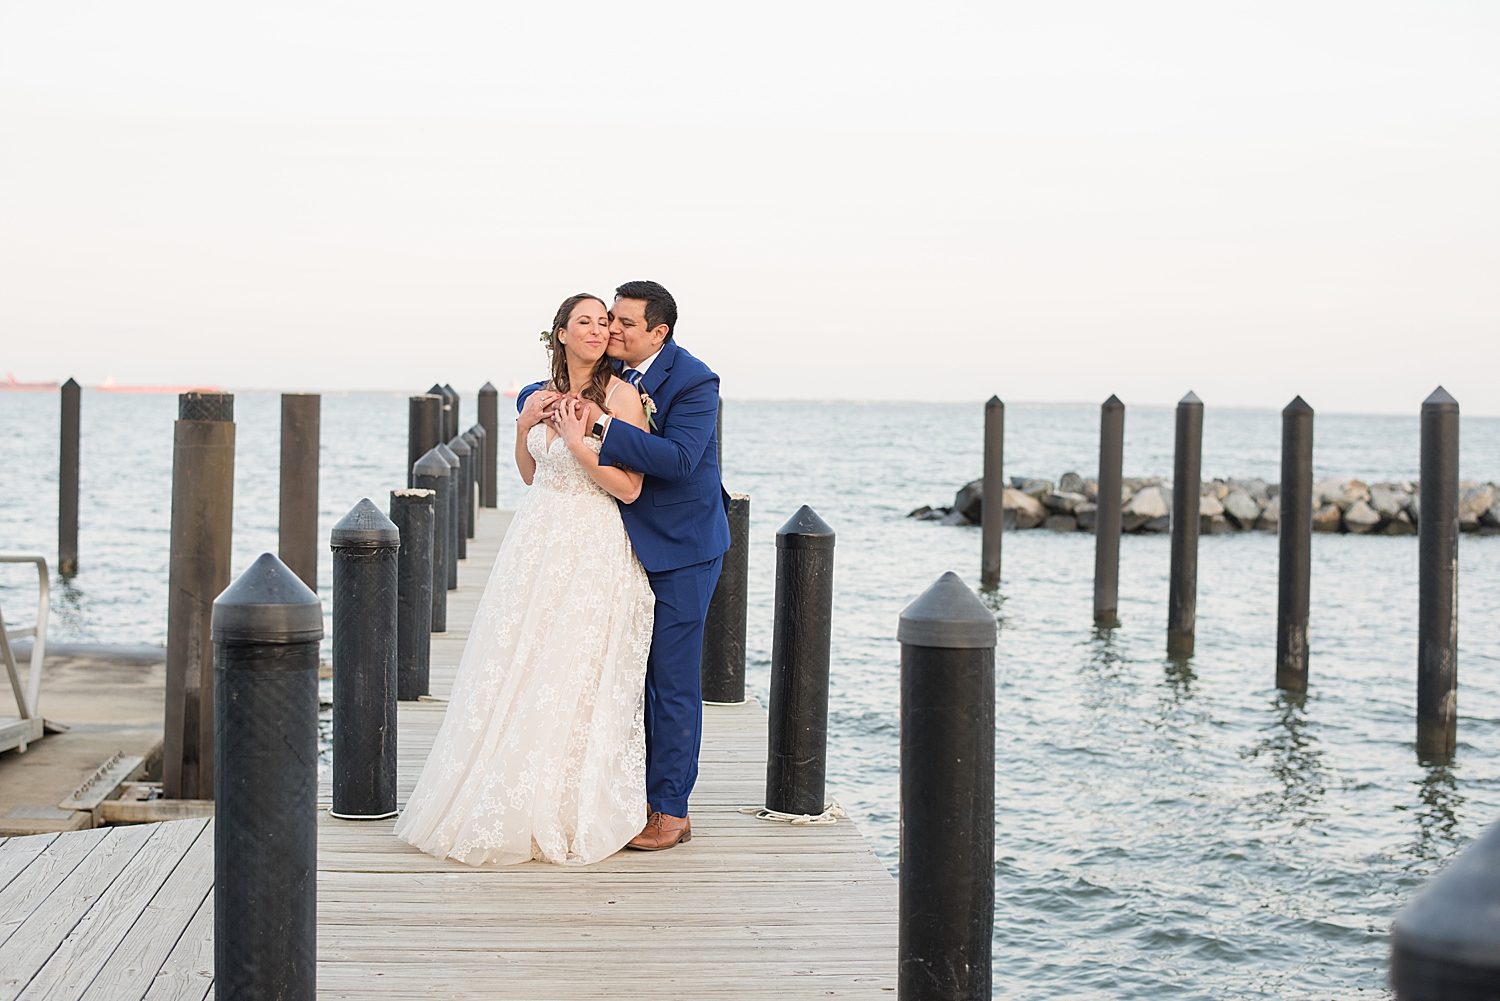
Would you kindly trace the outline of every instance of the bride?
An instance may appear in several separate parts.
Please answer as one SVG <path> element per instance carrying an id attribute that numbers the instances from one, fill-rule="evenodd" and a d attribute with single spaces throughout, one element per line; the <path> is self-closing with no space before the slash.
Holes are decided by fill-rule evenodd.
<path id="1" fill-rule="evenodd" d="M 654 593 L 629 541 L 615 500 L 631 504 L 641 491 L 642 474 L 599 464 L 599 442 L 586 433 L 602 411 L 645 429 L 647 423 L 640 396 L 616 375 L 607 356 L 609 313 L 602 299 L 581 293 L 562 302 L 547 340 L 553 363 L 550 384 L 529 399 L 517 422 L 515 461 L 530 490 L 517 510 L 481 599 L 438 736 L 394 834 L 427 853 L 473 865 L 521 863 L 533 859 L 568 865 L 585 865 L 611 856 L 639 832 L 646 813 L 643 689 L 653 624 Z"/>

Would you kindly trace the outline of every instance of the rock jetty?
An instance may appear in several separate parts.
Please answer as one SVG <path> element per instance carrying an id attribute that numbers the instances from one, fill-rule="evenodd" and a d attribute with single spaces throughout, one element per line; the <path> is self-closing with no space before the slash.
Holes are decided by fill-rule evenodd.
<path id="1" fill-rule="evenodd" d="M 1415 535 L 1420 515 L 1420 488 L 1413 482 L 1366 483 L 1359 480 L 1326 479 L 1315 484 L 1313 527 L 1315 532 L 1356 534 Z M 1094 531 L 1098 497 L 1097 482 L 1070 471 L 1055 482 L 1040 478 L 1012 477 L 1003 497 L 1005 531 L 1039 528 L 1057 532 Z M 1276 532 L 1279 521 L 1279 486 L 1260 479 L 1243 480 L 1231 478 L 1202 483 L 1199 506 L 1202 535 L 1255 530 Z M 1172 483 L 1160 477 L 1124 478 L 1122 486 L 1122 528 L 1130 533 L 1165 533 L 1171 531 Z M 1460 527 L 1463 532 L 1500 535 L 1500 486 L 1466 480 L 1460 484 Z M 908 516 L 949 525 L 979 525 L 984 502 L 982 480 L 975 480 L 958 489 L 951 507 L 919 507 Z"/>

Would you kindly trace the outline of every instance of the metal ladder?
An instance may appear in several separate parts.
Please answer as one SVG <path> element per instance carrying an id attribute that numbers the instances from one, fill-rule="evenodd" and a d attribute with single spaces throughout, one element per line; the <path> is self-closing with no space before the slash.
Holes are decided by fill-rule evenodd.
<path id="1" fill-rule="evenodd" d="M 24 753 L 29 743 L 43 737 L 45 723 L 39 712 L 39 696 L 50 601 L 50 584 L 46 558 L 42 554 L 18 552 L 0 552 L 0 563 L 35 563 L 38 573 L 39 595 L 35 627 L 22 629 L 7 629 L 0 611 L 0 655 L 3 659 L 17 707 L 19 716 L 0 715 L 0 752 L 14 748 Z M 33 638 L 28 679 L 23 687 L 12 647 L 12 641 L 27 637 Z"/>

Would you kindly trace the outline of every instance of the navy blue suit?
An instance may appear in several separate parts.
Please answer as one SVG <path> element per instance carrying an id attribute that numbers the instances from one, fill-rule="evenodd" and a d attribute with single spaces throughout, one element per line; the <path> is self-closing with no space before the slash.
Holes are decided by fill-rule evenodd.
<path id="1" fill-rule="evenodd" d="M 687 815 L 689 797 L 697 777 L 702 721 L 700 665 L 704 620 L 730 540 L 727 516 L 730 496 L 723 490 L 717 459 L 718 376 L 674 341 L 667 342 L 640 382 L 640 389 L 655 402 L 655 432 L 644 431 L 624 421 L 611 422 L 600 451 L 601 464 L 626 467 L 644 474 L 641 494 L 633 504 L 620 504 L 622 519 L 656 597 L 654 630 L 646 680 L 647 797 L 651 808 L 679 818 Z M 535 383 L 518 394 L 517 411 L 543 383 Z"/>

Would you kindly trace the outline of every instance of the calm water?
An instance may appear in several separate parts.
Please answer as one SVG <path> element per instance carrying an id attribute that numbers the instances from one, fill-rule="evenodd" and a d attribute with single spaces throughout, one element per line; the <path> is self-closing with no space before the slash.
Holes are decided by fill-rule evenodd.
<path id="1" fill-rule="evenodd" d="M 1197 657 L 1184 668 L 1163 658 L 1169 538 L 1131 535 L 1122 540 L 1121 628 L 1105 635 L 1091 628 L 1092 536 L 1025 531 L 1006 536 L 997 659 L 996 996 L 1022 998 L 1344 998 L 1384 996 L 1385 928 L 1416 886 L 1500 812 L 1500 539 L 1464 538 L 1460 550 L 1461 715 L 1457 764 L 1422 768 L 1412 752 L 1417 540 L 1316 535 L 1313 548 L 1312 689 L 1304 704 L 1287 701 L 1273 689 L 1276 540 L 1259 532 L 1202 539 Z M 750 689 L 766 697 L 776 528 L 802 503 L 811 504 L 838 532 L 829 787 L 894 870 L 897 842 L 898 663 L 894 633 L 898 611 L 945 569 L 977 582 L 978 532 L 906 520 L 908 509 L 942 501 L 979 471 L 980 406 L 730 402 L 725 411 L 727 485 L 752 495 Z M 81 574 L 53 592 L 56 639 L 159 643 L 164 640 L 173 398 L 84 393 Z M 365 494 L 380 502 L 404 480 L 405 396 L 368 394 L 323 398 L 323 532 Z M 0 502 L 0 548 L 55 551 L 56 395 L 0 394 L 0 444 L 8 472 Z M 234 572 L 276 543 L 279 399 L 274 395 L 239 394 Z M 1318 423 L 1317 474 L 1380 479 L 1417 478 L 1417 419 L 1321 415 Z M 1092 473 L 1098 409 L 1087 406 L 1017 406 L 1007 408 L 1007 474 Z M 1205 420 L 1204 475 L 1279 477 L 1277 413 L 1210 409 Z M 1171 473 L 1171 410 L 1131 409 L 1127 423 L 1126 476 Z M 1500 420 L 1465 419 L 1462 476 L 1500 481 Z M 24 623 L 32 596 L 24 572 L 0 567 L 0 604 Z M 508 469 L 501 476 L 501 505 L 514 504 L 525 488 Z M 326 594 L 330 565 L 324 552 L 319 573 Z"/>

